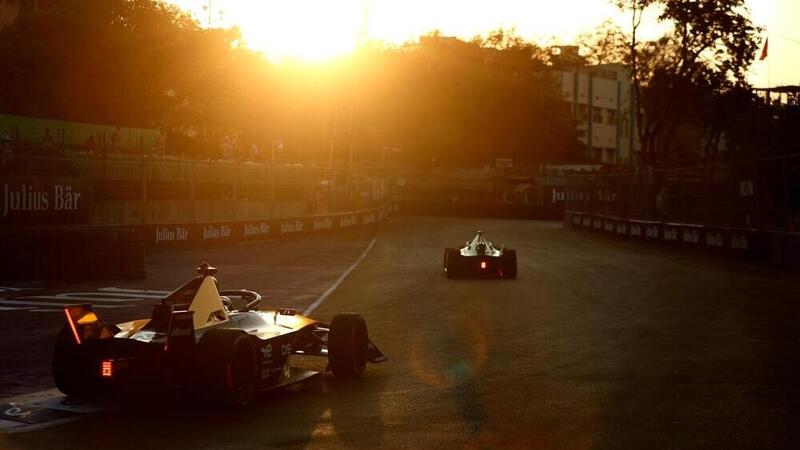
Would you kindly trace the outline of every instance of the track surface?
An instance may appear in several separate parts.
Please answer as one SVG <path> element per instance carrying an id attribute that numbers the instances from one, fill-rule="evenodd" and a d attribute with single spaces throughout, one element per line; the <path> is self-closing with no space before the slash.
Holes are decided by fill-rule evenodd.
<path id="1" fill-rule="evenodd" d="M 370 367 L 367 378 L 346 384 L 329 378 L 298 391 L 267 395 L 245 411 L 227 412 L 148 409 L 109 413 L 38 432 L 0 436 L 0 449 L 69 448 L 232 448 L 598 448 L 602 449 L 705 448 L 798 448 L 800 340 L 800 277 L 765 267 L 632 244 L 536 222 L 403 217 L 385 228 L 368 256 L 312 315 L 325 321 L 343 310 L 363 313 L 373 339 L 389 357 L 389 363 Z M 478 228 L 485 229 L 488 238 L 518 250 L 519 276 L 517 280 L 446 280 L 440 269 L 443 248 L 467 239 Z M 237 280 L 249 286 L 264 282 L 259 273 Z M 225 286 L 240 284 L 231 282 L 228 268 L 219 275 Z"/>

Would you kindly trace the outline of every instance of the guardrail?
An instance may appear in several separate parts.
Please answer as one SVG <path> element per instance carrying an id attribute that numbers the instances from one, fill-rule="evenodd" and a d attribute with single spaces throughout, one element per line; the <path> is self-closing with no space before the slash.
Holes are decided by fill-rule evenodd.
<path id="1" fill-rule="evenodd" d="M 646 220 L 641 220 L 567 210 L 564 215 L 564 223 L 567 227 L 598 232 L 640 242 L 658 243 L 726 254 L 743 256 L 782 265 L 800 266 L 800 233 L 758 229 Z"/>

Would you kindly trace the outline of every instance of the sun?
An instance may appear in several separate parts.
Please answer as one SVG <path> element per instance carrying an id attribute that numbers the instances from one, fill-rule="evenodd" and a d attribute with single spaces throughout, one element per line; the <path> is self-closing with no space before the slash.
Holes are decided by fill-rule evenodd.
<path id="1" fill-rule="evenodd" d="M 363 1 L 355 0 L 293 0 L 287 1 L 261 0 L 257 2 L 225 2 L 225 15 L 235 18 L 233 23 L 239 27 L 245 42 L 252 49 L 263 52 L 270 60 L 279 61 L 288 59 L 312 62 L 325 60 L 352 53 L 364 35 L 365 18 Z"/>
<path id="2" fill-rule="evenodd" d="M 446 35 L 467 39 L 500 28 L 512 28 L 524 38 L 543 43 L 547 41 L 569 42 L 581 32 L 591 30 L 610 17 L 625 27 L 627 19 L 607 0 L 560 0 L 556 2 L 521 0 L 496 0 L 492 2 L 476 0 L 201 0 L 169 0 L 174 4 L 193 13 L 203 26 L 239 27 L 245 44 L 252 49 L 263 52 L 271 61 L 296 60 L 315 62 L 327 60 L 352 53 L 360 44 L 368 40 L 378 40 L 392 45 L 416 40 L 422 34 L 437 30 Z"/>

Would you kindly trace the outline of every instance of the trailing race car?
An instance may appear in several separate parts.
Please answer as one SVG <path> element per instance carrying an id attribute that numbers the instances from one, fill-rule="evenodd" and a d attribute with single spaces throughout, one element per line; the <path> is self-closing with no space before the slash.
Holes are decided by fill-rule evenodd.
<path id="1" fill-rule="evenodd" d="M 214 275 L 218 270 L 204 263 L 198 268 L 199 275 L 165 297 L 155 306 L 151 317 L 117 324 L 106 323 L 87 305 L 70 305 L 65 308 L 66 323 L 57 338 L 53 358 L 53 373 L 57 387 L 72 400 L 86 400 L 105 394 L 143 393 L 150 399 L 158 391 L 238 407 L 247 406 L 256 392 L 285 386 L 305 380 L 320 373 L 290 366 L 291 355 L 328 357 L 328 368 L 337 377 L 353 378 L 363 376 L 367 362 L 378 363 L 387 359 L 369 339 L 365 321 L 357 314 L 337 314 L 328 325 L 298 314 L 293 309 L 255 310 L 263 298 L 257 293 L 245 290 L 219 291 Z M 246 303 L 238 309 L 233 308 L 230 297 L 239 297 Z"/>
<path id="2" fill-rule="evenodd" d="M 483 231 L 478 231 L 476 235 L 471 241 L 467 241 L 465 246 L 459 249 L 453 248 L 446 248 L 444 254 L 443 269 L 448 278 L 463 277 L 487 277 L 516 278 L 517 272 L 516 250 L 506 249 L 502 246 L 498 249 L 493 246 L 491 242 L 487 241 L 484 237 Z"/>

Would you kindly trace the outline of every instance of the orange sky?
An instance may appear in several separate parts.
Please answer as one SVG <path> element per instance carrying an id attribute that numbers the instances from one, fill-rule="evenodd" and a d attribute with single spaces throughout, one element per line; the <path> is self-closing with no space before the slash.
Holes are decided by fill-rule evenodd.
<path id="1" fill-rule="evenodd" d="M 542 43 L 568 43 L 582 32 L 591 30 L 609 18 L 624 26 L 628 26 L 629 18 L 621 13 L 606 0 L 496 0 L 489 2 L 480 0 L 209 0 L 170 0 L 175 4 L 190 11 L 205 24 L 209 21 L 209 4 L 212 26 L 239 26 L 248 46 L 264 52 L 271 59 L 277 61 L 288 57 L 313 61 L 349 53 L 361 39 L 376 39 L 392 43 L 400 43 L 414 39 L 423 33 L 439 28 L 444 34 L 467 38 L 500 27 L 516 29 L 521 36 Z M 751 82 L 757 86 L 789 84 L 800 84 L 800 32 L 794 25 L 800 22 L 800 0 L 748 0 L 755 22 L 767 28 L 770 35 L 769 59 L 755 63 L 751 70 Z M 643 36 L 653 38 L 663 33 L 667 25 L 657 23 L 654 10 L 642 26 Z"/>

